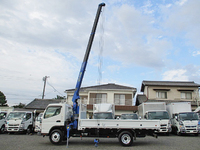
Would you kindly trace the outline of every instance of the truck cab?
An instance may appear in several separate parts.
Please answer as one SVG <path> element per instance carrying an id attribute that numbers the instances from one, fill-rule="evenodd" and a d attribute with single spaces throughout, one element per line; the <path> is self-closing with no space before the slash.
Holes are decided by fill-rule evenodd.
<path id="1" fill-rule="evenodd" d="M 160 128 L 158 132 L 159 133 L 164 133 L 169 134 L 171 131 L 171 123 L 170 119 L 169 114 L 166 108 L 166 103 L 164 102 L 147 102 L 140 104 L 138 107 L 138 115 L 142 118 L 149 120 L 159 120 L 160 122 Z"/>
<path id="2" fill-rule="evenodd" d="M 171 123 L 168 112 L 167 111 L 157 110 L 155 111 L 150 111 L 146 112 L 145 116 L 144 117 L 145 119 L 152 120 L 160 120 L 160 127 L 161 125 L 159 132 L 162 133 L 166 133 L 164 132 L 170 133 L 171 131 Z"/>
<path id="3" fill-rule="evenodd" d="M 200 132 L 200 123 L 198 119 L 198 116 L 196 112 L 192 112 L 191 105 L 191 103 L 189 102 L 178 102 L 174 103 L 171 103 L 167 104 L 167 109 L 170 115 L 171 119 L 172 126 L 172 130 L 175 134 L 179 135 L 184 134 L 195 134 L 197 137 Z"/>
<path id="4" fill-rule="evenodd" d="M 42 118 L 41 133 L 44 135 L 48 135 L 55 129 L 60 129 L 65 130 L 63 129 L 66 123 L 66 122 L 71 120 L 72 110 L 72 106 L 68 104 L 64 103 L 57 103 L 55 104 L 49 104 L 45 110 L 43 115 Z"/>
<path id="5" fill-rule="evenodd" d="M 33 113 L 28 111 L 12 111 L 14 112 L 10 112 L 6 119 L 6 131 L 9 133 L 20 132 L 24 132 L 31 133 L 33 131 L 34 125 L 34 120 Z"/>
<path id="6" fill-rule="evenodd" d="M 197 113 L 193 112 L 180 112 L 182 113 L 177 113 L 173 115 L 172 121 L 173 127 L 173 131 L 178 135 L 180 135 L 184 133 L 189 134 L 193 133 L 193 135 L 194 133 L 197 137 L 199 132 L 200 134 L 200 126 L 198 122 L 199 122 L 199 119 Z"/>

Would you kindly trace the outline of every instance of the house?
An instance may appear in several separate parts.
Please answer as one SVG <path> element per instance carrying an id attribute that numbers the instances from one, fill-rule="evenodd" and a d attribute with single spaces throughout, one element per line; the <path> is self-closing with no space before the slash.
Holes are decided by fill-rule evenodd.
<path id="1" fill-rule="evenodd" d="M 192 108 L 193 110 L 200 104 L 199 99 L 199 90 L 200 84 L 198 84 L 192 81 L 149 81 L 143 81 L 141 87 L 141 92 L 143 92 L 143 96 L 145 95 L 147 99 L 146 100 L 146 101 L 151 102 L 159 101 L 168 103 L 173 102 L 191 102 Z M 142 102 L 140 97 L 140 100 L 139 97 L 141 96 L 137 97 L 136 102 L 138 104 Z M 145 101 L 144 97 L 142 100 Z"/>
<path id="2" fill-rule="evenodd" d="M 44 111 L 47 106 L 52 103 L 59 103 L 63 101 L 65 101 L 65 99 L 34 99 L 34 100 L 30 102 L 30 103 L 25 106 L 23 110 L 28 111 L 32 111 L 32 113 L 35 109 L 37 113 L 37 114 Z"/>
<path id="3" fill-rule="evenodd" d="M 112 83 L 110 83 L 106 84 L 93 86 L 84 87 L 80 88 L 79 94 L 81 102 L 82 103 L 87 104 L 88 113 L 90 114 L 91 113 L 93 108 L 93 104 L 100 103 L 110 103 L 115 105 L 115 111 L 116 115 L 120 115 L 122 113 L 132 113 L 137 110 L 137 107 L 133 106 L 133 99 L 136 93 L 137 89 L 132 87 L 124 86 Z M 70 89 L 65 91 L 67 94 L 67 102 L 72 105 L 72 100 L 75 89 Z"/>

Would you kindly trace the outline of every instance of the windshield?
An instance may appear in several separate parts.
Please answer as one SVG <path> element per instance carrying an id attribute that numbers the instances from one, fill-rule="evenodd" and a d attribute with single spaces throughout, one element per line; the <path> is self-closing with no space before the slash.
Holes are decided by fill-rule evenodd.
<path id="1" fill-rule="evenodd" d="M 180 120 L 184 120 L 182 121 L 187 120 L 198 120 L 198 116 L 197 113 L 192 112 L 188 112 L 186 113 L 179 113 L 179 116 Z"/>
<path id="2" fill-rule="evenodd" d="M 23 119 L 23 117 L 24 117 L 26 113 L 24 112 L 12 112 L 8 115 L 7 120 L 14 120 L 17 119 L 15 120 Z"/>
<path id="3" fill-rule="evenodd" d="M 0 112 L 0 120 L 3 119 L 5 119 L 6 115 L 6 112 Z"/>
<path id="4" fill-rule="evenodd" d="M 94 119 L 113 119 L 112 113 L 94 113 Z"/>
<path id="5" fill-rule="evenodd" d="M 169 119 L 169 115 L 168 112 L 164 111 L 158 111 L 156 112 L 149 112 L 148 115 L 148 119 L 153 119 L 151 120 L 158 119 Z"/>
<path id="6" fill-rule="evenodd" d="M 121 117 L 121 119 L 138 119 L 138 118 L 137 114 L 122 114 Z"/>

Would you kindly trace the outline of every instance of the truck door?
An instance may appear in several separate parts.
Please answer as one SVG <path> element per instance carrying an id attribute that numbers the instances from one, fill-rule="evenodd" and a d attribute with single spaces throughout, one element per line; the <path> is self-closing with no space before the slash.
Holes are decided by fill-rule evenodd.
<path id="1" fill-rule="evenodd" d="M 32 124 L 32 113 L 26 113 L 24 124 L 24 129 L 26 130 L 30 124 L 31 126 Z"/>
<path id="2" fill-rule="evenodd" d="M 46 110 L 43 116 L 42 123 L 42 129 L 43 131 L 41 132 L 48 133 L 51 127 L 56 126 L 60 126 L 62 123 L 63 122 L 61 116 L 61 110 L 62 106 L 49 106 Z"/>

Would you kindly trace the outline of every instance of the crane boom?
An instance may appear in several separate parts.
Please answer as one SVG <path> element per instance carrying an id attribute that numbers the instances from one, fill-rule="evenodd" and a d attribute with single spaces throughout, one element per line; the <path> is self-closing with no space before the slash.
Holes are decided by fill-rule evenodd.
<path id="1" fill-rule="evenodd" d="M 79 92 L 82 82 L 85 71 L 87 64 L 88 59 L 90 52 L 94 37 L 96 29 L 98 22 L 102 7 L 105 6 L 105 3 L 100 3 L 98 7 L 98 8 L 94 22 L 92 30 L 90 36 L 87 47 L 83 61 L 80 71 L 76 85 L 75 91 L 72 99 L 73 105 L 73 111 L 74 117 L 78 115 L 79 114 L 78 110 L 79 111 L 78 107 L 77 100 L 80 99 Z"/>

